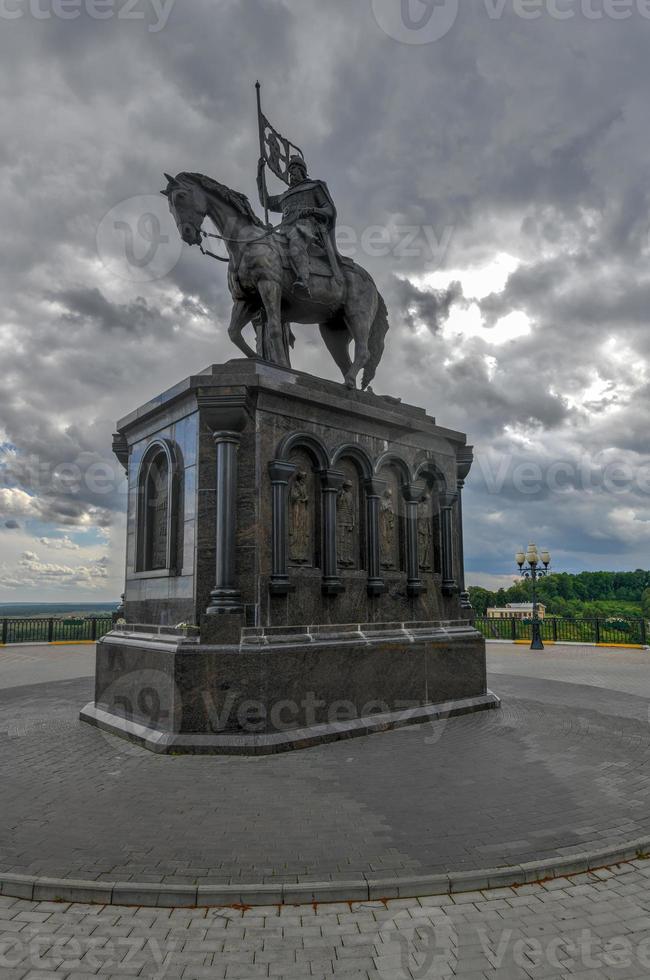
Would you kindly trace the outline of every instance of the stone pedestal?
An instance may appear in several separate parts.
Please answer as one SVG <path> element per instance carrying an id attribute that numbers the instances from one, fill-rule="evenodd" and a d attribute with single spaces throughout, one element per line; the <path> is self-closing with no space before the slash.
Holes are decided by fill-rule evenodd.
<path id="1" fill-rule="evenodd" d="M 415 624 L 337 626 L 294 629 L 244 629 L 239 643 L 211 646 L 170 634 L 146 634 L 125 628 L 104 638 L 98 645 L 95 702 L 84 709 L 81 719 L 161 753 L 269 754 L 399 727 L 497 707 L 500 701 L 485 686 L 485 647 L 481 637 L 467 624 Z"/>
<path id="2" fill-rule="evenodd" d="M 279 699 L 298 704 L 312 697 L 328 706 L 343 699 L 353 703 L 349 732 L 371 730 L 366 705 L 380 702 L 385 725 L 404 722 L 395 713 L 411 711 L 411 719 L 434 712 L 438 704 L 464 703 L 469 711 L 496 703 L 486 691 L 484 641 L 469 625 L 459 586 L 464 583 L 460 493 L 473 457 L 463 434 L 440 427 L 423 410 L 255 360 L 234 360 L 189 378 L 121 421 L 113 444 L 130 480 L 125 610 L 128 630 L 108 635 L 98 646 L 96 703 L 83 713 L 85 720 L 131 735 L 143 724 L 149 733 L 136 736 L 151 747 L 228 752 L 227 738 L 240 739 L 238 750 L 258 751 L 311 743 L 305 729 L 319 729 L 322 737 L 334 737 L 330 715 L 307 716 L 301 708 L 281 730 L 270 720 Z M 218 705 L 223 691 L 257 704 L 267 727 L 258 718 L 262 749 L 249 730 L 214 731 L 214 719 L 199 706 L 207 701 Z M 154 722 L 136 706 L 169 702 L 168 719 Z M 155 670 L 154 695 L 137 695 L 138 676 Z M 132 705 L 120 719 L 119 703 Z"/>

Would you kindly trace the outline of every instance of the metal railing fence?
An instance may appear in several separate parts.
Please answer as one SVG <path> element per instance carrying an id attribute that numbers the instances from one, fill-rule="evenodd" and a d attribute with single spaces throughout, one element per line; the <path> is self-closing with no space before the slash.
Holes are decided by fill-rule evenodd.
<path id="1" fill-rule="evenodd" d="M 23 643 L 92 642 L 99 639 L 113 628 L 112 617 L 92 617 L 75 619 L 34 617 L 30 618 L 0 618 L 0 645 Z M 548 617 L 540 621 L 542 639 L 547 642 L 561 642 L 648 645 L 648 625 L 644 619 L 617 619 L 607 618 L 564 619 L 553 617 Z M 477 617 L 474 622 L 476 627 L 486 639 L 497 639 L 515 641 L 532 639 L 532 621 L 515 618 L 496 619 L 485 617 Z"/>
<path id="2" fill-rule="evenodd" d="M 67 618 L 0 618 L 0 645 L 23 643 L 38 643 L 95 641 L 112 629 L 112 617 Z"/>
<path id="3" fill-rule="evenodd" d="M 648 625 L 643 618 L 622 619 L 604 618 L 566 619 L 548 617 L 539 621 L 543 641 L 562 643 L 561 642 L 648 645 Z M 524 620 L 516 618 L 495 619 L 487 617 L 477 617 L 475 621 L 476 627 L 486 639 L 517 640 L 532 640 L 532 622 L 528 619 Z"/>

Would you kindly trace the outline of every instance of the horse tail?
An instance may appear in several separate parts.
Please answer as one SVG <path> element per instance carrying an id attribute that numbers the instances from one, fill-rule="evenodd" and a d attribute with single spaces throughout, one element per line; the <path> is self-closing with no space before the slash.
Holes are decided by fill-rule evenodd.
<path id="1" fill-rule="evenodd" d="M 362 384 L 364 391 L 370 384 L 375 376 L 377 368 L 383 355 L 386 335 L 389 329 L 388 311 L 383 297 L 378 293 L 378 303 L 377 312 L 372 324 L 368 341 L 369 353 L 369 359 L 364 370 Z"/>

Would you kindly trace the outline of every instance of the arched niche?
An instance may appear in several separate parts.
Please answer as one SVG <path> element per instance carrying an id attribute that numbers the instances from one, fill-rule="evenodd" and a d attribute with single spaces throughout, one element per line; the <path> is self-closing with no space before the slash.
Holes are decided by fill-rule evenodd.
<path id="1" fill-rule="evenodd" d="M 328 453 L 324 445 L 318 437 L 310 433 L 304 432 L 296 432 L 284 437 L 277 448 L 276 461 L 289 462 L 291 455 L 294 451 L 299 450 L 309 453 L 315 467 L 323 472 L 329 468 L 329 458 Z"/>
<path id="2" fill-rule="evenodd" d="M 179 517 L 182 500 L 182 471 L 175 446 L 169 440 L 155 440 L 148 447 L 142 459 L 138 474 L 138 497 L 136 539 L 136 572 L 166 573 L 173 574 L 177 573 L 182 545 L 179 539 Z"/>

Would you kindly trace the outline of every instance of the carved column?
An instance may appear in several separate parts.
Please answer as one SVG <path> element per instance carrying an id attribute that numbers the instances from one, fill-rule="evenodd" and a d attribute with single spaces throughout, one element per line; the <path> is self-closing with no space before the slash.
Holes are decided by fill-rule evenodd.
<path id="1" fill-rule="evenodd" d="M 211 595 L 207 615 L 242 612 L 241 592 L 236 586 L 237 479 L 237 455 L 241 437 L 237 432 L 219 431 L 212 433 L 216 448 L 216 488 L 215 511 L 216 537 L 216 583 Z"/>
<path id="2" fill-rule="evenodd" d="M 462 502 L 462 491 L 464 488 L 464 480 L 459 480 L 457 485 L 458 487 L 457 502 L 457 531 L 459 555 L 458 567 L 459 573 L 459 588 L 461 609 L 472 610 L 472 607 L 469 593 L 466 589 L 464 563 L 463 517 Z"/>
<path id="3" fill-rule="evenodd" d="M 367 582 L 368 595 L 376 597 L 381 595 L 387 590 L 381 572 L 380 537 L 380 514 L 381 498 L 387 487 L 387 482 L 371 478 L 364 481 L 366 503 L 368 584 Z"/>
<path id="4" fill-rule="evenodd" d="M 407 571 L 408 575 L 407 588 L 409 596 L 418 596 L 428 589 L 422 581 L 420 575 L 418 537 L 418 505 L 425 494 L 427 488 L 421 484 L 407 484 L 402 487 L 402 494 L 405 502 L 406 516 L 407 562 Z"/>
<path id="5" fill-rule="evenodd" d="M 269 470 L 272 487 L 272 570 L 270 586 L 271 595 L 279 596 L 286 595 L 293 590 L 289 582 L 288 569 L 288 488 L 291 478 L 297 470 L 297 465 L 282 461 L 274 461 L 269 464 Z"/>
<path id="6" fill-rule="evenodd" d="M 444 594 L 449 595 L 455 594 L 458 589 L 454 573 L 454 512 L 458 497 L 457 492 L 447 492 L 440 495 L 442 562 L 442 590 Z"/>
<path id="7" fill-rule="evenodd" d="M 459 587 L 461 602 L 461 608 L 472 609 L 465 583 L 464 556 L 463 512 L 462 499 L 462 492 L 464 488 L 466 479 L 471 469 L 474 459 L 473 446 L 464 446 L 457 453 L 457 528 L 459 555 Z"/>
<path id="8" fill-rule="evenodd" d="M 121 433 L 113 434 L 112 448 L 115 455 L 127 475 L 127 492 L 130 501 L 131 490 L 130 483 L 131 483 L 129 471 L 129 448 L 126 436 Z M 112 615 L 112 620 L 113 624 L 120 618 L 126 618 L 125 596 L 128 586 L 125 582 L 125 592 L 121 597 L 121 602 L 119 606 Z M 129 536 L 127 533 L 127 553 L 126 558 L 127 574 L 128 576 L 129 558 L 129 551 L 128 544 Z M 134 564 L 137 568 L 137 555 L 133 554 L 133 559 Z M 137 539 L 137 526 L 136 528 L 136 541 Z"/>
<path id="9" fill-rule="evenodd" d="M 345 475 L 337 471 L 328 470 L 321 471 L 323 527 L 323 575 L 322 590 L 324 595 L 338 595 L 346 590 L 338 574 L 337 551 L 337 498 L 345 480 Z"/>

